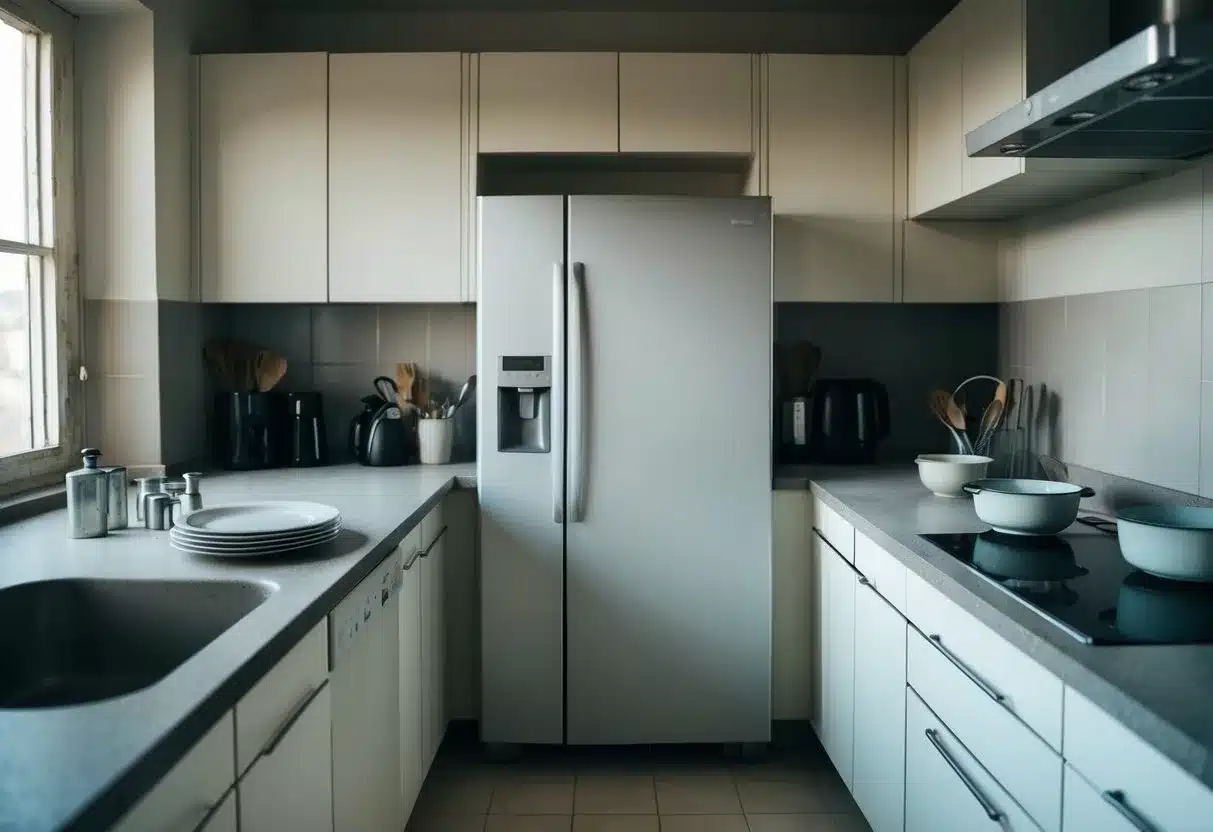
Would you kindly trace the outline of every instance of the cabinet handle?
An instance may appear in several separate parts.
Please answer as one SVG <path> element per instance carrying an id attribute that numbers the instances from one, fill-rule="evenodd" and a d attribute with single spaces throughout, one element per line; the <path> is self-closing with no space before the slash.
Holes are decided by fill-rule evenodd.
<path id="1" fill-rule="evenodd" d="M 298 703 L 285 720 L 269 739 L 262 752 L 262 756 L 268 756 L 272 755 L 286 735 L 314 700 L 324 689 L 330 683 L 327 677 L 321 684 L 313 689 Z"/>
<path id="2" fill-rule="evenodd" d="M 951 755 L 941 741 L 936 730 L 932 729 L 925 729 L 925 735 L 936 750 L 973 796 L 991 821 L 1001 823 L 1004 817 L 982 792 L 978 786 Z"/>
<path id="3" fill-rule="evenodd" d="M 1006 705 L 1008 699 L 993 687 L 965 664 L 957 655 L 945 647 L 939 634 L 932 634 L 928 637 L 939 651 L 948 659 L 969 679 L 991 698 L 1000 704 Z"/>
<path id="4" fill-rule="evenodd" d="M 1156 832 L 1155 827 L 1139 815 L 1128 803 L 1125 794 L 1122 790 L 1110 790 L 1102 792 L 1101 797 L 1109 804 L 1132 826 L 1140 832 Z"/>
<path id="5" fill-rule="evenodd" d="M 408 571 L 421 556 L 421 551 L 419 548 L 414 550 L 408 559 L 404 564 L 401 571 Z"/>
<path id="6" fill-rule="evenodd" d="M 424 558 L 428 557 L 432 549 L 446 532 L 448 527 L 445 524 L 426 549 L 420 553 L 420 557 Z"/>
<path id="7" fill-rule="evenodd" d="M 874 585 L 870 580 L 860 574 L 858 577 L 858 581 L 860 585 L 872 590 L 872 591 L 876 591 L 876 587 Z"/>

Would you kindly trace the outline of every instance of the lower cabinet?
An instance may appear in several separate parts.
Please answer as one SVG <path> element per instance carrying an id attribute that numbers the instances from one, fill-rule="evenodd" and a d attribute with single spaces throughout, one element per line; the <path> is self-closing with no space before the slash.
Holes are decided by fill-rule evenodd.
<path id="1" fill-rule="evenodd" d="M 426 770 L 422 757 L 423 753 L 422 728 L 423 721 L 421 596 L 422 584 L 420 561 L 421 545 L 421 529 L 417 526 L 399 546 L 403 564 L 402 578 L 399 593 L 399 675 L 400 740 L 402 805 L 404 818 L 409 818 L 419 796 Z"/>
<path id="2" fill-rule="evenodd" d="M 446 531 L 443 508 L 441 503 L 425 517 L 421 525 L 424 548 L 421 555 L 420 571 L 421 579 L 422 688 L 422 758 L 424 771 L 428 771 L 445 735 L 446 724 L 445 695 L 445 633 L 444 574 L 445 560 L 443 556 Z"/>
<path id="3" fill-rule="evenodd" d="M 944 725 L 911 688 L 906 688 L 906 741 L 905 832 L 969 832 L 986 829 L 1008 832 L 1040 832 L 1039 828 Z"/>
<path id="4" fill-rule="evenodd" d="M 894 607 L 877 592 L 874 584 L 861 575 L 855 598 L 853 796 L 874 832 L 901 832 L 904 825 L 905 749 L 906 621 Z"/>
<path id="5" fill-rule="evenodd" d="M 230 798 L 230 790 L 235 779 L 233 714 L 229 711 L 112 829 L 122 832 L 163 832 L 167 830 L 194 830 L 209 819 L 213 821 Z M 219 830 L 226 829 L 221 819 L 214 828 Z"/>
<path id="6" fill-rule="evenodd" d="M 279 733 L 272 737 L 259 758 L 239 782 L 237 789 L 241 832 L 275 832 L 286 828 L 300 832 L 331 832 L 333 825 L 332 783 L 333 779 L 331 689 L 327 680 L 300 708 L 288 716 Z"/>
<path id="7" fill-rule="evenodd" d="M 1063 830 L 1102 832 L 1139 832 L 1144 827 L 1134 822 L 1134 817 L 1127 808 L 1109 793 L 1101 793 L 1066 763 L 1064 773 Z"/>
<path id="8" fill-rule="evenodd" d="M 214 812 L 200 828 L 198 832 L 238 832 L 239 828 L 236 793 L 233 789 L 227 793 L 223 800 Z"/>
<path id="9" fill-rule="evenodd" d="M 820 702 L 815 714 L 818 737 L 845 783 L 850 787 L 853 781 L 855 665 L 855 613 L 856 573 L 846 560 L 816 533 L 813 541 L 815 590 L 816 628 L 820 635 Z"/>

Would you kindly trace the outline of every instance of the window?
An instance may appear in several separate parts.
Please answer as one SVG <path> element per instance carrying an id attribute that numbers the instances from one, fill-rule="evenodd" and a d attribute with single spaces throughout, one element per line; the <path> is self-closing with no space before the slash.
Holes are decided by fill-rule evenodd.
<path id="1" fill-rule="evenodd" d="M 72 133 L 71 18 L 47 0 L 0 0 L 0 492 L 16 491 L 56 478 L 74 457 L 82 436 L 83 415 L 67 368 L 78 366 L 79 301 L 74 283 L 75 255 L 72 243 L 74 151 Z"/>

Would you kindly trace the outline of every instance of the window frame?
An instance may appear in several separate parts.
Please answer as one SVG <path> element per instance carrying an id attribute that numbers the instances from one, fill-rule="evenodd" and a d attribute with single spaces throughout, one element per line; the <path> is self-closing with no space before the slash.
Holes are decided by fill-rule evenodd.
<path id="1" fill-rule="evenodd" d="M 41 199 L 49 195 L 52 232 L 26 249 L 0 244 L 0 251 L 43 256 L 43 285 L 53 286 L 54 292 L 42 299 L 45 306 L 42 322 L 30 321 L 30 328 L 56 326 L 54 370 L 58 395 L 44 402 L 48 420 L 58 424 L 57 443 L 0 458 L 0 497 L 58 482 L 63 472 L 73 467 L 85 437 L 85 408 L 83 390 L 83 331 L 76 229 L 79 222 L 75 184 L 78 178 L 74 61 L 75 43 L 75 18 L 48 0 L 0 0 L 0 21 L 22 28 L 31 28 L 51 42 L 39 42 L 39 57 L 45 60 L 49 52 L 49 73 L 40 72 L 37 80 L 39 97 L 49 97 L 51 124 L 38 126 L 39 165 L 51 168 L 40 176 Z"/>

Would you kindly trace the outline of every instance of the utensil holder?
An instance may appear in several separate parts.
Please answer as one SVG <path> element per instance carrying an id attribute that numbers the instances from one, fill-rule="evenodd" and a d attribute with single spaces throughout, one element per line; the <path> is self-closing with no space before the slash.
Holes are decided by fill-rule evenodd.
<path id="1" fill-rule="evenodd" d="M 418 424 L 420 452 L 420 463 L 425 464 L 448 464 L 451 460 L 451 455 L 454 437 L 454 419 L 421 419 Z"/>

